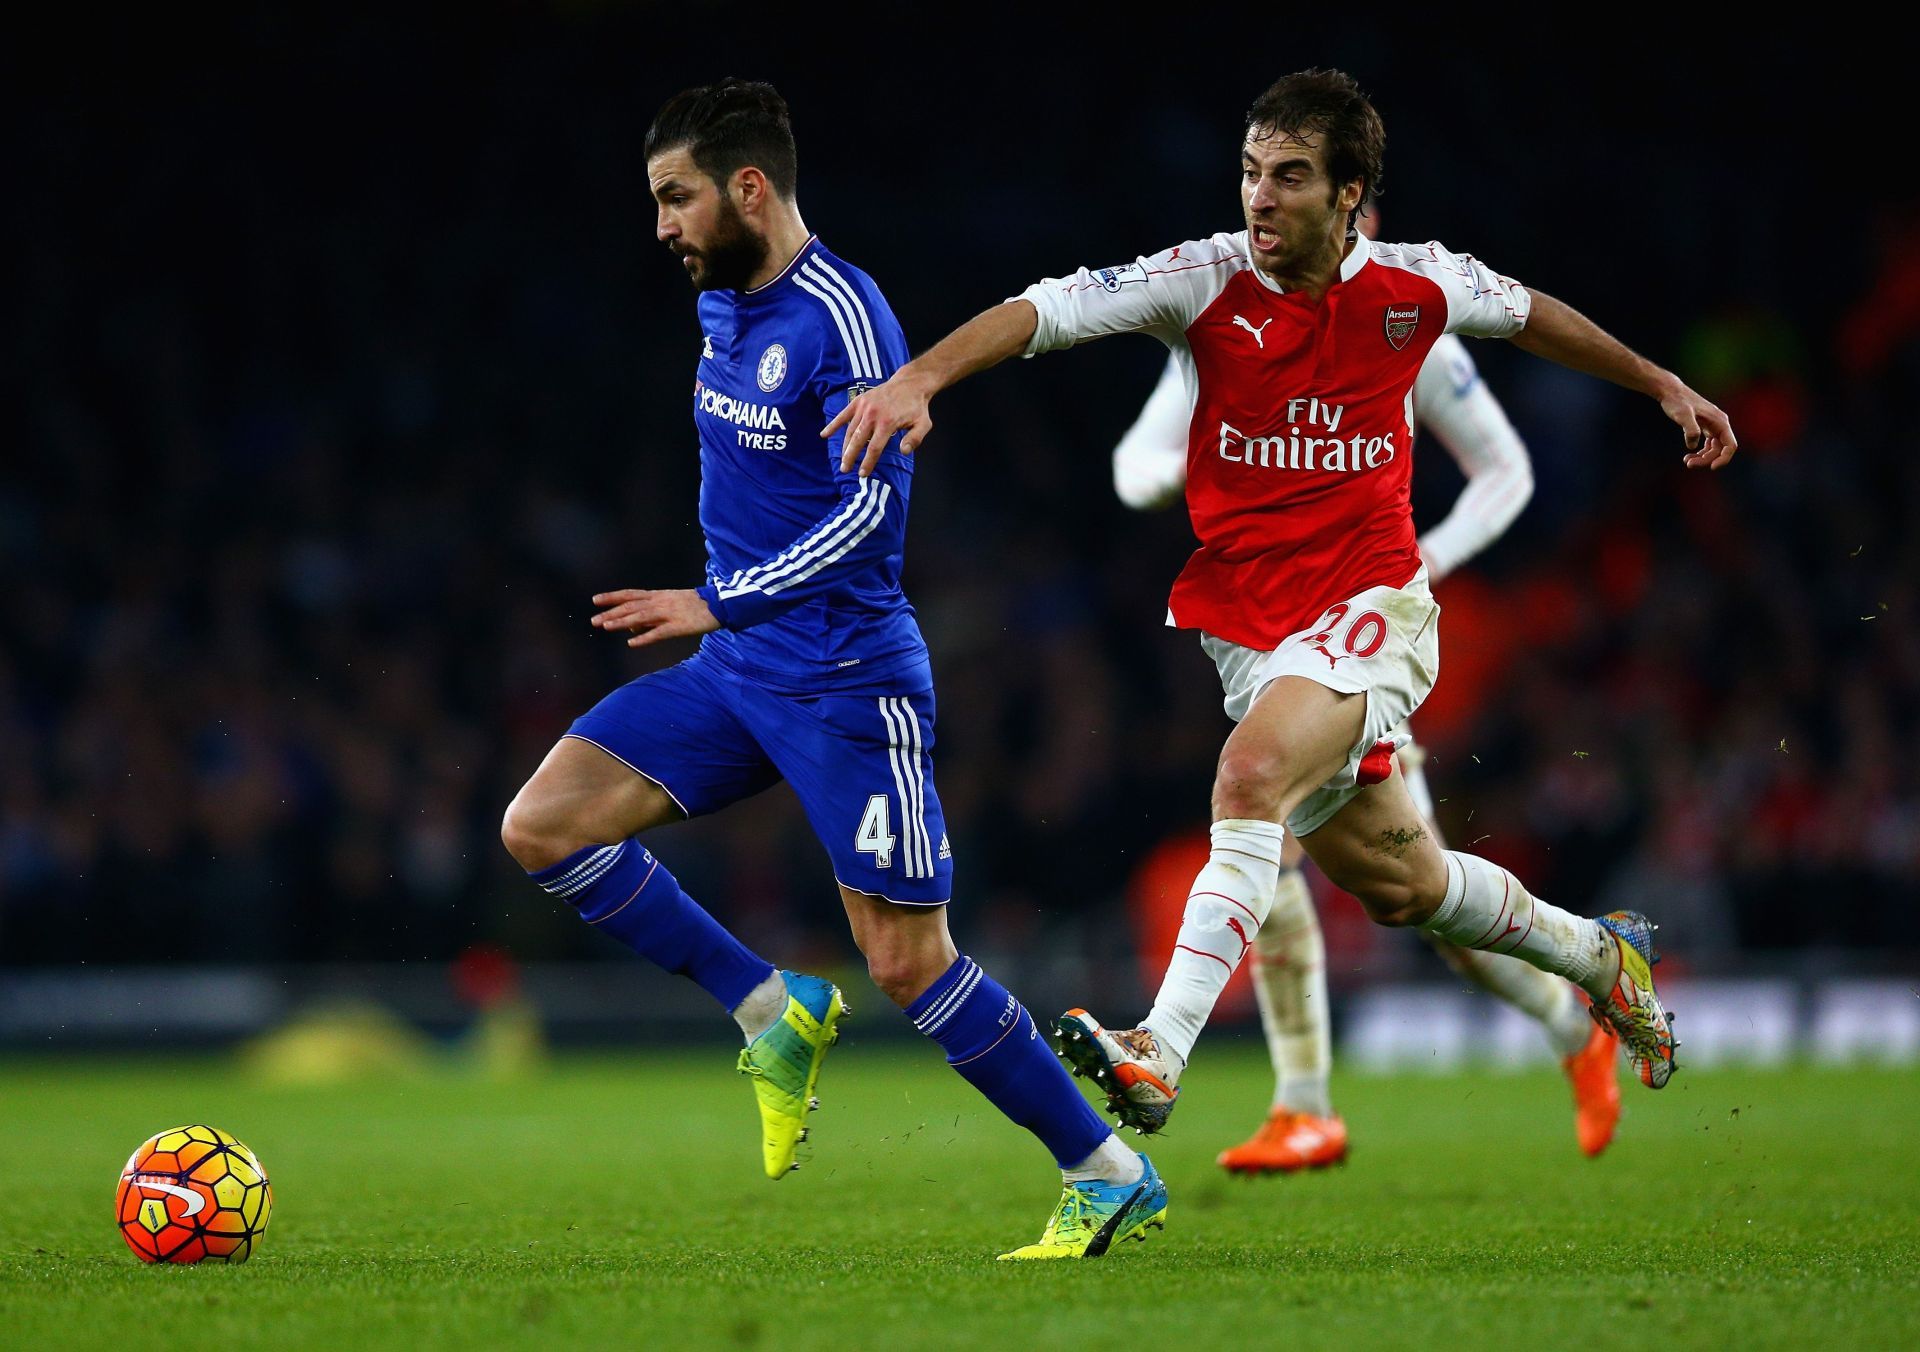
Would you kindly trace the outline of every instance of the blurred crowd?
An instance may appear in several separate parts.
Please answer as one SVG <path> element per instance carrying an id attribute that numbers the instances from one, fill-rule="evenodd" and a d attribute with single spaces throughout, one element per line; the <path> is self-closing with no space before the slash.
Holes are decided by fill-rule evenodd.
<path id="1" fill-rule="evenodd" d="M 501 809 L 553 740 L 607 689 L 686 650 L 637 658 L 587 626 L 590 594 L 610 587 L 694 585 L 701 565 L 688 389 L 698 340 L 685 283 L 654 244 L 637 146 L 658 98 L 717 69 L 621 78 L 590 29 L 518 36 L 505 22 L 492 48 L 454 58 L 404 28 L 294 44 L 277 30 L 250 35 L 258 59 L 161 100 L 41 86 L 9 147 L 25 164 L 6 199 L 12 416 L 0 507 L 0 963 L 443 958 L 480 939 L 534 958 L 610 951 L 521 877 L 497 841 Z M 1482 365 L 1536 455 L 1538 496 L 1510 537 L 1442 586 L 1444 677 L 1421 731 L 1445 831 L 1577 910 L 1631 903 L 1666 919 L 1669 946 L 1706 966 L 1763 949 L 1920 949 L 1920 775 L 1913 752 L 1920 705 L 1920 469 L 1908 407 L 1920 370 L 1920 221 L 1880 206 L 1817 295 L 1791 291 L 1749 258 L 1651 314 L 1556 259 L 1552 232 L 1522 218 L 1424 211 L 1439 186 L 1409 165 L 1394 221 L 1423 237 L 1458 218 L 1495 265 L 1587 307 L 1729 407 L 1744 451 L 1724 474 L 1683 475 L 1678 443 L 1643 402 L 1489 344 Z M 1128 877 L 1158 840 L 1204 825 L 1213 758 L 1227 729 L 1210 663 L 1161 621 L 1166 588 L 1191 542 L 1178 515 L 1138 519 L 1111 501 L 1105 458 L 1159 369 L 1144 340 L 997 373 L 950 397 L 918 471 L 907 573 L 939 679 L 938 780 L 956 852 L 962 935 L 1008 949 L 1050 938 L 1108 944 Z M 944 171 L 1046 184 L 1018 204 L 950 203 L 938 261 L 875 207 L 870 164 L 819 133 L 828 101 L 788 84 L 801 129 L 802 207 L 833 246 L 877 277 L 920 346 L 968 313 L 1124 237 L 1144 249 L 1233 223 L 1230 178 L 1182 153 L 1186 134 L 1233 137 L 1237 108 L 1201 84 L 1140 133 L 1145 157 L 1185 193 L 1087 226 L 1078 176 L 1056 162 L 1003 166 L 984 138 Z M 826 861 L 784 789 L 653 841 L 693 894 L 793 961 L 846 942 Z M 1433 521 L 1459 482 L 1437 452 L 1418 462 L 1417 510 Z M 1672 246 L 1721 257 L 1712 234 Z"/>

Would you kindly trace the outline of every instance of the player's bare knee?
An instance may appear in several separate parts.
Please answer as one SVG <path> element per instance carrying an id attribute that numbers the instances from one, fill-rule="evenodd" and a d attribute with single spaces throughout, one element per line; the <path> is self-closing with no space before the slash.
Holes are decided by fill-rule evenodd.
<path id="1" fill-rule="evenodd" d="M 902 945 L 877 945 L 867 955 L 869 975 L 876 987 L 891 1001 L 901 1008 L 908 1007 L 931 987 L 944 969 L 940 968 L 923 953 Z"/>
<path id="2" fill-rule="evenodd" d="M 934 984 L 952 962 L 949 942 L 944 938 L 944 930 L 933 929 L 912 912 L 893 908 L 866 913 L 855 927 L 854 939 L 867 961 L 869 975 L 875 986 L 890 1000 L 902 1008 L 908 1007 Z"/>
<path id="3" fill-rule="evenodd" d="M 901 962 L 891 956 L 870 955 L 868 959 L 869 975 L 874 984 L 890 1001 L 903 1008 L 912 1003 L 917 993 L 907 990 L 912 983 L 912 964 Z"/>
<path id="4" fill-rule="evenodd" d="M 539 811 L 537 805 L 528 802 L 524 791 L 506 808 L 501 825 L 502 843 L 521 868 L 530 873 L 537 873 L 556 865 L 590 842 L 574 842 L 571 833 L 556 828 L 550 817 Z"/>
<path id="5" fill-rule="evenodd" d="M 1213 793 L 1213 812 L 1216 820 L 1249 819 L 1267 820 L 1273 817 L 1289 786 L 1290 776 L 1285 756 L 1276 749 L 1229 748 L 1221 757 L 1216 774 Z"/>

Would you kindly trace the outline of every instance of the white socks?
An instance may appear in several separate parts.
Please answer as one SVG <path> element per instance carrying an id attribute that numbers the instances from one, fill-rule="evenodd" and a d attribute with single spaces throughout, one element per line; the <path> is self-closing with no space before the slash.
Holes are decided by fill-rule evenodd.
<path id="1" fill-rule="evenodd" d="M 1144 1164 L 1139 1154 L 1123 1144 L 1115 1134 L 1109 1133 L 1105 1140 L 1092 1154 L 1071 1168 L 1062 1170 L 1063 1179 L 1068 1182 L 1091 1181 L 1095 1180 L 1124 1186 L 1137 1182 L 1144 1175 Z"/>
<path id="2" fill-rule="evenodd" d="M 1477 856 L 1448 853 L 1448 895 L 1427 930 L 1457 946 L 1442 951 L 1464 976 L 1538 1020 L 1557 1055 L 1567 1057 L 1585 1046 L 1592 1024 L 1566 981 L 1533 963 L 1543 954 L 1554 944 L 1561 959 L 1598 982 L 1612 980 L 1612 948 L 1596 924 L 1534 899 L 1511 875 Z M 1333 1116 L 1328 1086 L 1331 1052 L 1324 942 L 1306 881 L 1299 869 L 1279 870 L 1270 910 L 1253 943 L 1254 985 L 1276 1081 L 1272 1107 L 1319 1116 Z M 1468 941 L 1489 935 L 1487 951 L 1470 947 Z M 1165 1030 L 1149 1016 L 1156 1033 Z"/>
<path id="3" fill-rule="evenodd" d="M 1222 989 L 1250 947 L 1271 907 L 1277 885 L 1284 828 L 1277 823 L 1239 819 L 1216 822 L 1211 829 L 1212 850 L 1189 895 L 1182 924 L 1161 989 L 1144 1023 L 1184 1065 Z"/>
<path id="4" fill-rule="evenodd" d="M 788 997 L 784 981 L 777 967 L 733 1009 L 732 1014 L 749 1043 L 774 1025 L 785 1014 Z"/>
<path id="5" fill-rule="evenodd" d="M 1572 986 L 1566 981 L 1510 956 L 1463 948 L 1446 949 L 1445 956 L 1470 981 L 1511 1004 L 1539 1022 L 1557 1056 L 1564 1058 L 1583 1049 L 1594 1026 L 1580 1003 L 1575 999 Z"/>
<path id="6" fill-rule="evenodd" d="M 1272 908 L 1254 943 L 1252 976 L 1262 1023 L 1276 1077 L 1273 1107 L 1325 1117 L 1332 1115 L 1329 1092 L 1331 1056 L 1330 1017 L 1325 969 L 1325 945 L 1307 882 L 1298 867 L 1280 870 Z"/>
<path id="7" fill-rule="evenodd" d="M 1616 978 L 1616 948 L 1608 932 L 1592 920 L 1573 914 L 1531 896 L 1512 874 L 1476 856 L 1447 850 L 1448 889 L 1436 913 L 1420 927 L 1465 948 L 1515 956 L 1535 967 L 1567 978 L 1596 998 L 1603 998 Z"/>

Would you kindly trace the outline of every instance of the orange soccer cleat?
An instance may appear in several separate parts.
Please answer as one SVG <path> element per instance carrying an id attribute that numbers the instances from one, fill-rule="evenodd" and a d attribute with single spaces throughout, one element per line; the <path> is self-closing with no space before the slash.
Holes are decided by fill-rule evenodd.
<path id="1" fill-rule="evenodd" d="M 1220 1153 L 1216 1162 L 1229 1172 L 1245 1174 L 1284 1173 L 1323 1168 L 1347 1161 L 1348 1135 L 1343 1119 L 1294 1112 L 1276 1106 L 1251 1139 Z"/>
<path id="2" fill-rule="evenodd" d="M 1621 1110 L 1621 1096 L 1617 1073 L 1618 1041 L 1609 1029 L 1597 1021 L 1581 1050 L 1563 1059 L 1562 1066 L 1572 1088 L 1576 1114 L 1576 1133 L 1581 1151 L 1589 1157 L 1598 1157 L 1613 1139 Z"/>

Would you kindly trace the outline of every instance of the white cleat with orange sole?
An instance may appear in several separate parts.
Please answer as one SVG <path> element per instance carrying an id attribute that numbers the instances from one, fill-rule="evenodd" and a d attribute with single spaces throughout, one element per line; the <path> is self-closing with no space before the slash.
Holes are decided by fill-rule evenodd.
<path id="1" fill-rule="evenodd" d="M 1054 1020 L 1055 1048 L 1077 1076 L 1089 1077 L 1107 1096 L 1108 1110 L 1140 1134 L 1154 1134 L 1166 1124 L 1178 1096 L 1177 1080 L 1183 1066 L 1172 1052 L 1164 1048 L 1150 1028 L 1108 1031 L 1083 1009 L 1075 1008 Z"/>

